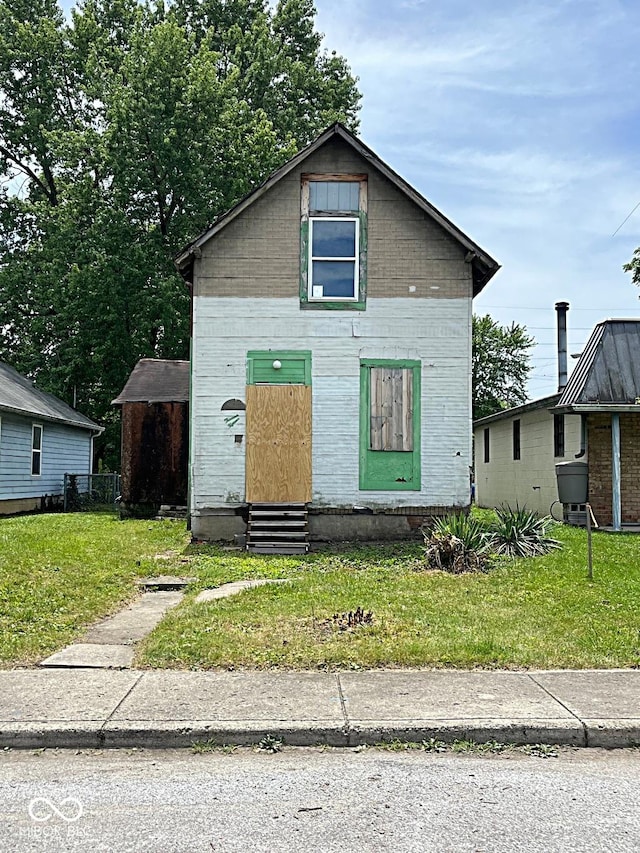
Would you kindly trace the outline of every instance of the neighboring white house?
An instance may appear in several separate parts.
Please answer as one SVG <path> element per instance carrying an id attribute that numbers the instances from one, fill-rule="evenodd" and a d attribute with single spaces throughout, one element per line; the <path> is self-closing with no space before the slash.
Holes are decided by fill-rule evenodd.
<path id="1" fill-rule="evenodd" d="M 497 507 L 504 506 L 527 508 L 541 515 L 549 514 L 552 505 L 558 498 L 555 467 L 557 463 L 572 461 L 581 454 L 581 422 L 579 416 L 551 412 L 562 396 L 558 393 L 478 420 L 474 422 L 475 474 L 476 502 L 481 507 Z M 553 514 L 561 517 L 561 511 Z"/>
<path id="2" fill-rule="evenodd" d="M 93 437 L 102 432 L 102 428 L 49 393 L 39 390 L 32 382 L 5 363 L 0 362 L 0 514 L 30 511 L 56 502 L 63 497 L 64 473 L 88 474 L 92 472 L 93 456 Z"/>
<path id="3" fill-rule="evenodd" d="M 637 528 L 640 521 L 640 319 L 608 319 L 595 327 L 569 379 L 566 368 L 566 303 L 558 303 L 559 393 L 477 420 L 474 424 L 476 499 L 481 507 L 525 506 L 539 513 L 549 513 L 552 503 L 558 499 L 556 465 L 563 462 L 587 462 L 586 498 L 598 523 L 619 530 L 626 526 Z M 570 519 L 573 512 L 581 514 L 580 505 L 565 504 L 565 517 Z"/>
<path id="4" fill-rule="evenodd" d="M 297 504 L 306 508 L 311 536 L 319 538 L 373 538 L 409 536 L 427 516 L 468 507 L 470 500 L 471 428 L 471 302 L 499 268 L 497 263 L 340 124 L 332 126 L 205 232 L 177 258 L 177 265 L 192 287 L 193 311 L 190 473 L 190 513 L 194 538 L 225 539 L 243 531 L 255 505 Z"/>

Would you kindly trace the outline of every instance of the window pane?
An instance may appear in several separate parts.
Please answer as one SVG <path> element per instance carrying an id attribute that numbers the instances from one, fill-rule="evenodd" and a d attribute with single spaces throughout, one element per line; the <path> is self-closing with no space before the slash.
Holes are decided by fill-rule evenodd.
<path id="1" fill-rule="evenodd" d="M 359 182 L 336 181 L 326 182 L 311 181 L 310 186 L 310 194 L 309 205 L 311 210 L 322 211 L 339 211 L 350 212 L 359 210 Z"/>
<path id="2" fill-rule="evenodd" d="M 312 287 L 311 294 L 312 298 L 345 297 L 352 297 L 356 296 L 354 283 L 355 273 L 355 261 L 314 261 L 312 267 Z"/>
<path id="3" fill-rule="evenodd" d="M 341 182 L 337 184 L 339 192 L 339 210 L 350 211 L 357 211 L 359 208 L 359 183 L 354 183 Z"/>
<path id="4" fill-rule="evenodd" d="M 328 203 L 328 191 L 329 183 L 325 182 L 310 182 L 310 196 L 309 205 L 311 210 L 329 210 Z"/>
<path id="5" fill-rule="evenodd" d="M 337 257 L 354 258 L 356 253 L 356 221 L 324 220 L 312 220 L 312 257 Z"/>
<path id="6" fill-rule="evenodd" d="M 40 451 L 35 451 L 35 449 L 32 453 L 32 475 L 40 475 L 41 471 L 41 455 Z"/>
<path id="7" fill-rule="evenodd" d="M 41 443 L 42 429 L 39 427 L 33 427 L 33 450 L 41 450 Z"/>

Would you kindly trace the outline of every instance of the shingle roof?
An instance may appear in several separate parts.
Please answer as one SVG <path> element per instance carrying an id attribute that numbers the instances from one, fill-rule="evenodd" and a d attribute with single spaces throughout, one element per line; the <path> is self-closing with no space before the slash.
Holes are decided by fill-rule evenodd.
<path id="1" fill-rule="evenodd" d="M 86 429 L 102 431 L 102 427 L 78 412 L 53 395 L 37 388 L 31 381 L 4 362 L 0 362 L 0 411 L 8 412 L 30 416 L 45 420 L 61 422 Z"/>
<path id="2" fill-rule="evenodd" d="M 597 325 L 590 337 L 581 356 L 557 405 L 558 408 L 573 406 L 602 407 L 635 406 L 640 398 L 640 320 L 607 320 Z"/>
<path id="3" fill-rule="evenodd" d="M 468 251 L 473 273 L 473 295 L 477 296 L 500 267 L 498 263 L 383 161 L 365 144 L 340 123 L 335 123 L 322 133 L 312 142 L 271 175 L 258 187 L 242 199 L 233 207 L 217 218 L 213 224 L 184 249 L 175 259 L 176 267 L 186 277 L 193 263 L 193 258 L 204 244 L 314 152 L 332 138 L 336 136 L 344 140 L 444 229 Z"/>
<path id="4" fill-rule="evenodd" d="M 137 363 L 119 396 L 112 401 L 112 405 L 121 405 L 128 402 L 189 402 L 190 376 L 189 361 L 177 360 L 165 360 L 144 358 Z"/>

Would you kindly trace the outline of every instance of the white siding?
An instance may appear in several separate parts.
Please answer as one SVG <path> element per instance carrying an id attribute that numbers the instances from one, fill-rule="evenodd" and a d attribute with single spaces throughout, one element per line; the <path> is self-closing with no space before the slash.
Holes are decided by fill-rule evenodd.
<path id="1" fill-rule="evenodd" d="M 235 444 L 234 436 L 244 431 L 244 421 L 229 429 L 221 406 L 228 398 L 245 398 L 247 350 L 312 350 L 313 436 L 313 504 L 320 506 L 394 506 L 467 505 L 469 501 L 471 344 L 470 339 L 471 305 L 470 299 L 368 299 L 366 312 L 300 311 L 299 299 L 271 299 L 219 298 L 204 296 L 194 298 L 194 314 L 191 469 L 192 483 L 192 510 L 236 505 L 244 500 L 244 444 Z M 361 358 L 419 359 L 422 363 L 421 448 L 422 487 L 420 491 L 371 492 L 359 490 L 359 375 Z"/>
<path id="2" fill-rule="evenodd" d="M 89 473 L 91 469 L 91 431 L 48 422 L 39 418 L 29 418 L 9 415 L 5 413 L 2 417 L 2 430 L 0 438 L 0 500 L 63 494 L 64 473 Z M 43 427 L 42 442 L 41 476 L 31 476 L 32 426 L 35 422 Z"/>
<path id="3" fill-rule="evenodd" d="M 565 415 L 565 456 L 554 458 L 554 443 L 553 414 L 545 408 L 509 416 L 487 424 L 490 438 L 490 461 L 485 464 L 483 453 L 484 446 L 483 439 L 484 428 L 480 426 L 474 430 L 476 497 L 478 505 L 484 507 L 497 507 L 504 505 L 524 507 L 543 515 L 549 514 L 551 505 L 558 498 L 555 465 L 559 462 L 573 461 L 580 448 L 580 417 L 576 415 Z M 513 460 L 513 423 L 514 419 L 520 419 L 521 459 Z M 555 517 L 560 517 L 559 512 L 554 511 Z"/>

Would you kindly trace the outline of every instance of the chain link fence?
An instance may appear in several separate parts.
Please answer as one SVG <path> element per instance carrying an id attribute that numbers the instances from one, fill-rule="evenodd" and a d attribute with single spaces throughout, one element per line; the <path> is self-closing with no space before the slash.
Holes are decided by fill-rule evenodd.
<path id="1" fill-rule="evenodd" d="M 113 511 L 117 509 L 120 497 L 121 483 L 120 475 L 116 473 L 100 474 L 76 474 L 66 473 L 64 477 L 64 512 L 85 512 Z"/>

